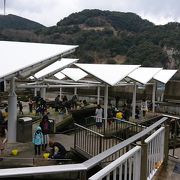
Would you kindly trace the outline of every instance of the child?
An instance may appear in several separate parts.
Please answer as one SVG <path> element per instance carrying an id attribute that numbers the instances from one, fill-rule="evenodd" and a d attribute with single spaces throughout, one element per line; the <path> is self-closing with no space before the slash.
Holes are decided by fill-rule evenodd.
<path id="1" fill-rule="evenodd" d="M 40 126 L 38 126 L 33 136 L 33 141 L 35 153 L 35 155 L 40 155 L 41 153 L 41 147 L 43 143 L 43 137 L 42 130 Z"/>

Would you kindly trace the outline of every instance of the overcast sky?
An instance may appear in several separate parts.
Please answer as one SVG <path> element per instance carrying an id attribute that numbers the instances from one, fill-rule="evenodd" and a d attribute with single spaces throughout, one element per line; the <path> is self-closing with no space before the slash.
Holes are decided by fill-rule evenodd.
<path id="1" fill-rule="evenodd" d="M 51 26 L 56 25 L 57 22 L 66 17 L 72 13 L 79 12 L 85 9 L 95 9 L 115 11 L 124 12 L 132 12 L 137 14 L 143 18 L 143 19 L 147 19 L 152 22 L 156 24 L 165 24 L 169 22 L 180 22 L 180 0 L 6 0 L 6 14 L 14 14 L 40 23 L 46 26 Z M 2 15 L 4 11 L 3 8 L 3 4 L 4 0 L 0 0 L 0 12 Z"/>

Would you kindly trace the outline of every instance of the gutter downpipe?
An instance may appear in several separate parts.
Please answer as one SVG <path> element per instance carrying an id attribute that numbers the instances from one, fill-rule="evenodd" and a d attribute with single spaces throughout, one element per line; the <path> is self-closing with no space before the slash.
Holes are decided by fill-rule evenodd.
<path id="1" fill-rule="evenodd" d="M 104 117 L 105 125 L 105 129 L 107 126 L 107 116 L 108 102 L 108 86 L 106 83 L 105 87 L 104 98 Z"/>
<path id="2" fill-rule="evenodd" d="M 133 95 L 132 108 L 132 119 L 135 119 L 135 115 L 136 101 L 136 95 L 137 89 L 136 82 L 134 82 L 134 88 Z"/>
<path id="3" fill-rule="evenodd" d="M 153 89 L 152 100 L 152 111 L 154 114 L 155 110 L 155 102 L 156 88 L 156 81 L 153 85 Z"/>
<path id="4" fill-rule="evenodd" d="M 100 86 L 98 86 L 97 89 L 97 104 L 101 103 L 100 102 Z"/>

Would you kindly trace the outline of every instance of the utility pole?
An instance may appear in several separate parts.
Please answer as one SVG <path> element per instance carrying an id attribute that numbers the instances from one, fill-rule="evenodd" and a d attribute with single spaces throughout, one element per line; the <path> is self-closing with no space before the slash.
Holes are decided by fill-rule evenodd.
<path id="1" fill-rule="evenodd" d="M 4 17 L 6 14 L 6 0 L 4 0 Z"/>

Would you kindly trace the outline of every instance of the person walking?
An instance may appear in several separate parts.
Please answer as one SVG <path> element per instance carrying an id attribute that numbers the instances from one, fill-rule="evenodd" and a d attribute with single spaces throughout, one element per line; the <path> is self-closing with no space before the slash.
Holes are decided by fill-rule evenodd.
<path id="1" fill-rule="evenodd" d="M 98 129 L 101 127 L 102 127 L 102 122 L 103 114 L 103 110 L 100 105 L 101 104 L 98 104 L 96 110 L 95 111 L 96 121 L 96 125 Z"/>
<path id="2" fill-rule="evenodd" d="M 29 99 L 29 103 L 28 101 L 29 107 L 29 113 L 32 113 L 33 105 L 33 101 L 30 97 Z"/>
<path id="3" fill-rule="evenodd" d="M 23 106 L 21 101 L 18 101 L 19 113 L 19 114 L 23 115 Z"/>
<path id="4" fill-rule="evenodd" d="M 147 116 L 146 115 L 147 110 L 148 112 L 148 108 L 147 101 L 144 97 L 141 103 L 141 110 L 143 114 L 143 117 Z"/>
<path id="5" fill-rule="evenodd" d="M 59 111 L 60 101 L 60 95 L 57 95 L 55 99 L 55 112 L 58 112 Z"/>
<path id="6" fill-rule="evenodd" d="M 33 141 L 32 141 L 34 145 L 34 150 L 35 156 L 38 155 L 42 154 L 41 153 L 41 147 L 43 143 L 43 135 L 42 130 L 40 126 L 39 125 L 36 129 L 36 130 L 33 135 Z"/>

